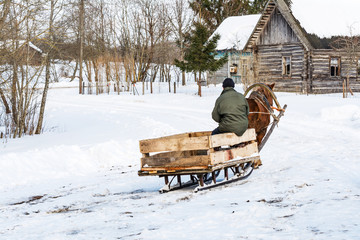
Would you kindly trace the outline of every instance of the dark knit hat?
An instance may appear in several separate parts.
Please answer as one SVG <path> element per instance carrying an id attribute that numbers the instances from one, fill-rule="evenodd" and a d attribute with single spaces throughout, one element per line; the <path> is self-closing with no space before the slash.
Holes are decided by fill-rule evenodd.
<path id="1" fill-rule="evenodd" d="M 230 87 L 234 88 L 235 85 L 234 81 L 230 78 L 226 78 L 223 82 L 223 88 Z"/>

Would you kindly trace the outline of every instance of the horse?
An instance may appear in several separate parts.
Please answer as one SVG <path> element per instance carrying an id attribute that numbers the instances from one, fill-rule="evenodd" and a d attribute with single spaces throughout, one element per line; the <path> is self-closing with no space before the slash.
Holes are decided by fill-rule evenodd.
<path id="1" fill-rule="evenodd" d="M 270 122 L 270 117 L 272 110 L 273 102 L 273 98 L 272 96 L 266 87 L 256 87 L 252 92 L 248 98 L 246 98 L 249 106 L 248 124 L 248 128 L 254 128 L 257 136 L 256 140 L 259 147 L 267 131 L 267 127 L 269 126 Z M 275 83 L 265 85 L 271 90 L 275 87 Z M 258 165 L 261 165 L 261 161 Z"/>

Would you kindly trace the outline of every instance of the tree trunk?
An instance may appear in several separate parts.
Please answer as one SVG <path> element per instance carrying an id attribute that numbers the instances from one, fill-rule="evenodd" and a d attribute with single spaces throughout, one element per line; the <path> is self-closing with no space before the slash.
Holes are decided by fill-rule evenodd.
<path id="1" fill-rule="evenodd" d="M 185 72 L 186 71 L 182 71 L 182 86 L 185 86 L 186 85 Z"/>
<path id="2" fill-rule="evenodd" d="M 201 72 L 199 72 L 198 85 L 198 94 L 201 98 L 202 95 L 201 88 Z"/>
<path id="3" fill-rule="evenodd" d="M 50 54 L 51 50 L 47 53 L 46 60 L 45 79 L 45 83 L 44 87 L 43 92 L 40 109 L 39 112 L 39 116 L 37 126 L 35 132 L 35 134 L 40 134 L 42 129 L 43 122 L 47 95 L 49 87 L 50 77 L 50 70 L 51 56 Z M 53 36 L 53 23 L 54 9 L 55 5 L 54 4 L 54 0 L 51 0 L 51 6 L 49 20 L 49 37 L 52 42 L 54 42 Z"/>
<path id="4" fill-rule="evenodd" d="M 11 112 L 11 111 L 5 96 L 2 89 L 0 87 L 0 96 L 2 100 L 5 107 L 6 114 L 12 113 Z"/>
<path id="5" fill-rule="evenodd" d="M 76 63 L 74 71 L 72 76 L 70 80 L 71 83 L 74 79 L 75 79 L 77 70 L 78 68 L 79 63 L 77 60 Z"/>
<path id="6" fill-rule="evenodd" d="M 84 32 L 84 0 L 80 0 L 80 17 L 79 26 L 80 44 L 79 63 L 80 67 L 79 80 L 79 94 L 82 94 L 82 80 L 83 82 L 82 74 L 82 70 L 83 54 L 83 50 Z"/>
<path id="7" fill-rule="evenodd" d="M 11 98 L 11 104 L 12 110 L 13 120 L 16 126 L 18 122 L 17 119 L 18 112 L 17 111 L 17 99 L 16 95 L 17 89 L 16 84 L 18 80 L 18 67 L 16 61 L 17 60 L 14 60 L 13 65 L 13 77 L 12 81 Z"/>
<path id="8" fill-rule="evenodd" d="M 50 58 L 48 55 L 46 60 L 45 79 L 45 84 L 42 97 L 40 109 L 39 113 L 39 117 L 37 126 L 35 132 L 35 134 L 40 134 L 42 129 L 44 115 L 46 102 L 47 98 L 48 88 L 49 90 L 50 74 Z"/>

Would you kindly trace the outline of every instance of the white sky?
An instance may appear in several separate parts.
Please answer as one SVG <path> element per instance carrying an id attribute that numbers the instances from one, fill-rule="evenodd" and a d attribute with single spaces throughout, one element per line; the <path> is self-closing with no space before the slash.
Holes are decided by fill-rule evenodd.
<path id="1" fill-rule="evenodd" d="M 350 26 L 352 29 L 352 35 L 356 35 L 360 34 L 360 0 L 293 0 L 292 10 L 293 14 L 299 21 L 308 33 L 314 33 L 321 37 L 327 37 L 339 35 L 350 35 Z"/>

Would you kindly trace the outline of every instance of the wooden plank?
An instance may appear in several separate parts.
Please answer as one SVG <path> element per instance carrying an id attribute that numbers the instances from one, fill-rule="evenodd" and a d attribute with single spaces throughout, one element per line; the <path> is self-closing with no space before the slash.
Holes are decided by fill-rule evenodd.
<path id="1" fill-rule="evenodd" d="M 207 155 L 207 151 L 209 150 L 192 150 L 190 151 L 182 151 L 164 152 L 158 153 L 154 155 L 153 155 L 150 157 L 157 157 L 163 158 L 170 157 L 188 157 L 198 155 Z M 144 157 L 149 157 L 151 156 L 149 155 L 147 156 Z"/>
<path id="2" fill-rule="evenodd" d="M 181 137 L 165 137 L 154 139 L 141 140 L 139 143 L 140 147 L 140 152 L 143 153 L 157 152 L 170 151 L 185 151 L 192 150 L 209 149 L 209 136 L 195 137 L 190 137 L 188 135 Z"/>
<path id="3" fill-rule="evenodd" d="M 212 169 L 208 166 L 186 166 L 184 167 L 145 167 L 141 168 L 141 171 L 161 171 L 174 172 L 172 173 L 179 171 L 184 171 L 193 170 L 194 172 L 198 170 L 205 170 Z M 158 174 L 161 175 L 163 174 Z"/>
<path id="4" fill-rule="evenodd" d="M 250 157 L 246 157 L 246 158 L 229 161 L 212 166 L 213 165 L 205 166 L 201 166 L 181 167 L 183 168 L 175 167 L 162 168 L 160 167 L 147 168 L 143 168 L 137 173 L 141 176 L 152 175 L 168 176 L 181 175 L 198 174 L 203 173 L 208 173 L 225 168 L 226 167 L 230 167 L 235 166 L 242 163 L 250 162 L 254 162 L 258 160 L 260 160 L 260 156 L 252 156 Z"/>
<path id="5" fill-rule="evenodd" d="M 247 129 L 242 136 L 237 136 L 236 134 L 232 133 L 226 133 L 214 135 L 210 136 L 210 148 L 218 147 L 223 146 L 230 146 L 245 142 L 251 141 L 256 139 L 256 136 L 255 129 Z"/>
<path id="6" fill-rule="evenodd" d="M 210 154 L 211 161 L 211 165 L 214 165 L 226 162 L 227 161 L 238 158 L 242 158 L 251 156 L 255 154 L 258 154 L 258 147 L 256 142 L 251 143 L 245 146 L 246 147 L 230 149 L 221 151 L 216 151 Z"/>
<path id="7" fill-rule="evenodd" d="M 177 156 L 173 155 L 175 156 L 167 157 L 155 156 L 143 158 L 141 158 L 141 166 L 142 168 L 155 167 L 180 167 L 199 166 L 205 166 L 209 165 L 210 161 L 210 156 L 208 155 L 198 155 L 185 157 L 180 155 L 181 156 Z"/>
<path id="8" fill-rule="evenodd" d="M 163 137 L 150 139 L 140 140 L 143 141 L 158 139 L 168 139 L 179 138 L 194 137 L 209 136 L 211 135 L 211 131 L 204 131 L 200 132 L 190 132 L 178 134 L 171 135 Z"/>

